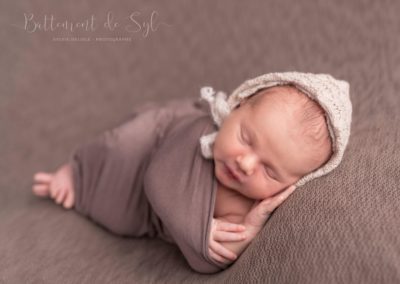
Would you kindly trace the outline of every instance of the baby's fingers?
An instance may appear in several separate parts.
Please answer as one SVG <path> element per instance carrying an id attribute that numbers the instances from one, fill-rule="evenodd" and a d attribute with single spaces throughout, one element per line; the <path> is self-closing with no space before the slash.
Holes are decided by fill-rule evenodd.
<path id="1" fill-rule="evenodd" d="M 245 226 L 238 224 L 228 222 L 218 219 L 214 219 L 215 221 L 215 226 L 217 231 L 221 231 L 236 232 L 244 231 L 246 229 Z"/>
<path id="2" fill-rule="evenodd" d="M 273 210 L 283 203 L 294 191 L 297 188 L 293 185 L 289 187 L 281 193 L 273 197 L 272 201 L 270 205 L 271 205 L 271 209 Z"/>
<path id="3" fill-rule="evenodd" d="M 232 261 L 236 260 L 237 256 L 237 255 L 228 249 L 218 242 L 215 241 L 211 241 L 209 247 L 210 251 L 221 257 L 225 258 Z"/>
<path id="4" fill-rule="evenodd" d="M 221 263 L 228 264 L 233 261 L 229 260 L 228 260 L 219 255 L 210 249 L 209 248 L 209 253 L 210 257 L 214 259 L 216 261 Z"/>
<path id="5" fill-rule="evenodd" d="M 214 234 L 214 240 L 218 241 L 222 241 L 226 242 L 231 241 L 242 241 L 246 239 L 246 237 L 245 233 L 228 232 L 222 231 L 216 231 Z"/>
<path id="6" fill-rule="evenodd" d="M 261 202 L 260 206 L 263 213 L 265 214 L 269 214 L 273 211 L 287 199 L 295 189 L 296 187 L 292 185 L 293 186 L 290 186 L 282 192 L 276 195 Z"/>
<path id="7" fill-rule="evenodd" d="M 246 226 L 254 227 L 259 230 L 268 219 L 273 211 L 281 204 L 286 200 L 289 195 L 295 190 L 295 186 L 290 186 L 282 192 L 272 197 L 270 197 L 260 202 L 255 203 L 255 205 L 251 210 L 246 216 L 245 221 Z"/>

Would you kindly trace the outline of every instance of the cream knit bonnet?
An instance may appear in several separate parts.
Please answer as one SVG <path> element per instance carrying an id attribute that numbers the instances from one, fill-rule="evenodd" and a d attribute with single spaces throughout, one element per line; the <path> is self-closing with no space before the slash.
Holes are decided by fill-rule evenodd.
<path id="1" fill-rule="evenodd" d="M 333 153 L 328 161 L 322 166 L 316 170 L 302 177 L 295 185 L 298 187 L 315 178 L 325 175 L 337 167 L 341 161 L 350 136 L 350 130 L 352 111 L 352 107 L 349 95 L 349 85 L 347 81 L 338 80 L 327 74 L 319 74 L 292 72 L 285 72 L 281 73 L 268 73 L 252 79 L 247 80 L 232 92 L 228 99 L 225 93 L 221 92 L 216 92 L 210 87 L 205 87 L 201 88 L 201 98 L 205 100 L 209 103 L 213 119 L 216 125 L 220 127 L 224 120 L 235 107 L 244 99 L 256 93 L 258 90 L 279 85 L 292 85 L 301 91 L 316 102 L 324 109 L 328 128 L 332 143 L 332 149 Z M 202 154 L 205 158 L 212 158 L 213 154 L 212 147 L 218 132 L 214 132 L 200 138 Z"/>

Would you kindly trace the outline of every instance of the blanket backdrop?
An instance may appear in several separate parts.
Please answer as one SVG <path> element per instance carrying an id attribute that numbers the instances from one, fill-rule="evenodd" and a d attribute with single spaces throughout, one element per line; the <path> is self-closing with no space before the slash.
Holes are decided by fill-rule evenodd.
<path id="1" fill-rule="evenodd" d="M 400 81 L 400 2 L 388 0 L 324 1 L 257 0 L 243 1 L 117 1 L 17 1 L 0 1 L 0 171 L 0 283 L 7 283 L 347 283 L 400 283 L 400 192 L 399 187 L 400 101 L 399 97 Z M 80 145 L 129 120 L 134 110 L 150 102 L 163 103 L 172 99 L 197 99 L 201 86 L 210 86 L 229 93 L 246 79 L 265 73 L 285 71 L 326 73 L 349 82 L 353 113 L 350 138 L 342 163 L 333 173 L 311 182 L 292 194 L 274 213 L 258 236 L 234 264 L 223 272 L 207 275 L 196 273 L 186 261 L 178 247 L 162 240 L 145 237 L 133 238 L 116 236 L 72 210 L 66 210 L 47 199 L 39 199 L 31 194 L 32 175 L 39 170 L 52 171 L 70 158 L 73 151 Z M 46 14 L 48 25 L 53 14 L 53 25 L 58 22 L 89 23 L 72 31 L 60 28 L 44 30 L 43 24 Z M 150 26 L 152 13 L 154 24 Z"/>

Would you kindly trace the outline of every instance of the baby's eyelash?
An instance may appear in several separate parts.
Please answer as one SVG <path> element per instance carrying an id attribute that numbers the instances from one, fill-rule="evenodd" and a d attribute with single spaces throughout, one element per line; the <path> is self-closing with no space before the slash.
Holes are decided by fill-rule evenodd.
<path id="1" fill-rule="evenodd" d="M 269 174 L 267 170 L 268 166 L 266 165 L 264 165 L 264 168 L 265 172 L 268 176 L 274 180 L 276 180 L 273 176 Z"/>
<path id="2" fill-rule="evenodd" d="M 238 137 L 239 135 L 239 140 L 243 143 L 245 143 L 243 135 L 242 128 L 240 128 L 239 133 Z"/>
<path id="3" fill-rule="evenodd" d="M 239 133 L 240 139 L 241 141 L 246 144 L 250 144 L 249 143 L 245 137 L 243 133 L 243 129 L 241 126 L 240 131 L 240 135 Z"/>

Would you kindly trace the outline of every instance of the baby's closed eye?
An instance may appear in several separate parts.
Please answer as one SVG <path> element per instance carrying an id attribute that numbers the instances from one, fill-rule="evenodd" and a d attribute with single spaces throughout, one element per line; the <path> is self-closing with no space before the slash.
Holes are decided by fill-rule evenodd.
<path id="1" fill-rule="evenodd" d="M 250 145 L 250 141 L 251 142 L 247 136 L 244 132 L 245 132 L 242 126 L 240 126 L 239 135 L 239 140 L 244 144 Z"/>

